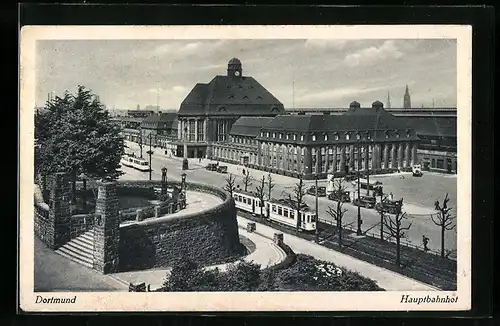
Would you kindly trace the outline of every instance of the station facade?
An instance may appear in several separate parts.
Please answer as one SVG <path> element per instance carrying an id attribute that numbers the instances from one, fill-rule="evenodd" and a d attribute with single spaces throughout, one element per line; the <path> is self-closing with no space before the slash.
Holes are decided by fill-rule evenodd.
<path id="1" fill-rule="evenodd" d="M 328 173 L 343 175 L 356 171 L 364 171 L 372 174 L 392 172 L 407 169 L 419 162 L 417 152 L 419 140 L 414 129 L 409 125 L 405 119 L 396 117 L 386 111 L 381 102 L 375 101 L 370 108 L 362 108 L 358 102 L 351 103 L 349 108 L 343 115 L 279 115 L 273 118 L 243 118 L 235 123 L 228 140 L 215 143 L 214 148 L 215 159 L 220 161 L 246 165 L 250 167 L 285 175 L 297 177 L 301 175 L 304 179 L 325 178 Z"/>

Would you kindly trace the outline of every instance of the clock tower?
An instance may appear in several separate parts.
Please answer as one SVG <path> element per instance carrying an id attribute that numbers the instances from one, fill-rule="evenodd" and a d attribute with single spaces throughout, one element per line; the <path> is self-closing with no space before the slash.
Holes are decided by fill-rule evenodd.
<path id="1" fill-rule="evenodd" d="M 240 60 L 236 58 L 232 58 L 228 63 L 227 74 L 229 77 L 241 77 L 242 75 L 242 65 Z"/>

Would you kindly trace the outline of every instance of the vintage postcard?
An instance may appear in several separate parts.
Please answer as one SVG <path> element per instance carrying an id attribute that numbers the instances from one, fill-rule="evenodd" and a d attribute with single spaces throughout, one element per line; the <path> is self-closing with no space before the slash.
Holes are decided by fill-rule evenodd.
<path id="1" fill-rule="evenodd" d="M 26 312 L 189 311 L 410 311 L 467 310 L 471 309 L 471 158 L 472 30 L 470 26 L 436 25 L 364 26 L 23 26 L 20 36 L 20 153 L 19 286 L 20 308 Z"/>

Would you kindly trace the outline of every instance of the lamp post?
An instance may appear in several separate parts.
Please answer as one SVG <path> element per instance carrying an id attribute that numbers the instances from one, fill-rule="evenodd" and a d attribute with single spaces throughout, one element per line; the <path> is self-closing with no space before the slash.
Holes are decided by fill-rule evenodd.
<path id="1" fill-rule="evenodd" d="M 143 151 L 142 153 L 143 141 L 142 130 L 139 126 L 139 140 L 140 154 L 140 158 L 143 158 Z"/>
<path id="2" fill-rule="evenodd" d="M 362 224 L 360 206 L 361 203 L 360 200 L 360 142 L 358 138 L 357 145 L 357 173 L 357 193 L 358 197 L 357 214 L 357 231 L 356 233 L 358 236 L 363 234 L 362 233 L 361 226 Z"/>
<path id="3" fill-rule="evenodd" d="M 318 176 L 316 173 L 315 178 L 315 220 L 316 224 L 315 233 L 315 240 L 317 244 L 319 241 L 318 226 L 318 217 L 319 219 L 318 212 Z"/>
<path id="4" fill-rule="evenodd" d="M 184 200 L 183 207 L 186 207 L 186 173 L 182 173 L 181 176 L 181 191 L 183 199 Z"/>
<path id="5" fill-rule="evenodd" d="M 186 127 L 184 128 L 183 147 L 183 157 L 182 170 L 188 170 L 188 166 L 187 149 L 187 132 L 188 128 Z"/>
<path id="6" fill-rule="evenodd" d="M 167 192 L 167 169 L 168 168 L 164 167 L 161 169 L 162 173 L 162 185 L 161 187 L 162 195 L 165 195 Z"/>
<path id="7" fill-rule="evenodd" d="M 147 153 L 149 156 L 149 179 L 151 182 L 152 178 L 152 168 L 151 164 L 153 151 L 152 150 L 151 145 L 152 147 L 151 140 L 152 137 L 151 132 L 148 136 L 149 138 L 149 151 L 148 149 Z"/>

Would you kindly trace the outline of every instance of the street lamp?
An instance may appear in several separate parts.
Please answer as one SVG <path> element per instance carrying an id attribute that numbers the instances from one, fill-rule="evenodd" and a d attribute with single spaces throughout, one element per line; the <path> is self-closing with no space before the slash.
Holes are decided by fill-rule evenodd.
<path id="1" fill-rule="evenodd" d="M 147 151 L 147 153 L 149 156 L 149 179 L 151 182 L 152 178 L 152 168 L 151 164 L 152 156 L 153 152 L 151 146 L 152 146 L 151 141 L 152 135 L 150 132 L 148 136 L 149 138 L 149 151 Z"/>
<path id="2" fill-rule="evenodd" d="M 162 185 L 161 187 L 162 195 L 165 195 L 167 192 L 167 169 L 168 168 L 164 167 L 161 169 L 162 173 Z"/>
<path id="3" fill-rule="evenodd" d="M 315 178 L 315 220 L 316 224 L 315 233 L 315 238 L 317 244 L 319 239 L 318 228 L 318 217 L 319 219 L 318 212 L 318 176 L 316 173 Z"/>
<path id="4" fill-rule="evenodd" d="M 361 214 L 360 207 L 361 203 L 360 192 L 360 142 L 358 138 L 357 143 L 357 171 L 357 194 L 358 198 L 357 213 L 357 230 L 356 234 L 359 235 L 357 236 L 362 235 L 361 224 L 362 226 Z"/>
<path id="5" fill-rule="evenodd" d="M 184 128 L 183 147 L 183 157 L 182 170 L 188 170 L 188 166 L 187 149 L 187 132 L 188 128 L 186 127 Z"/>

